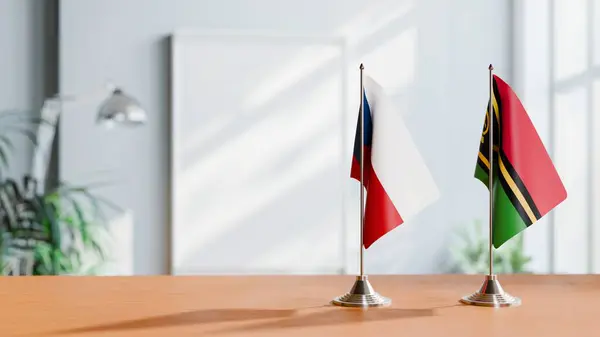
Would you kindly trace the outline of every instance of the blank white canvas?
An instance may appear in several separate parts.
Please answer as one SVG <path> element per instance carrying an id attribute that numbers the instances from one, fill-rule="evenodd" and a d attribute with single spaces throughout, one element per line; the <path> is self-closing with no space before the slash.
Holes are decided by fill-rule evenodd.
<path id="1" fill-rule="evenodd" d="M 343 40 L 325 38 L 222 34 L 175 34 L 172 39 L 171 71 L 172 137 L 171 152 L 172 274 L 308 274 L 339 273 L 344 267 L 344 211 L 343 192 L 349 172 L 348 139 L 344 114 L 346 107 Z"/>

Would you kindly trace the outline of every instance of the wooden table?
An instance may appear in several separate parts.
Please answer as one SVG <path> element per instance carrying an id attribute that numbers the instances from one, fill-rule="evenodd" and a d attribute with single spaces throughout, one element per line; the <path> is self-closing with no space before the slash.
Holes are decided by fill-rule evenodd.
<path id="1" fill-rule="evenodd" d="M 432 276 L 371 276 L 370 280 L 377 291 L 393 300 L 392 307 L 364 310 L 334 307 L 328 304 L 332 298 L 347 291 L 355 278 L 351 276 L 304 276 L 174 277 L 168 276 L 144 277 L 0 277 L 1 307 L 0 336 L 282 336 L 286 337 L 351 336 L 495 336 L 503 337 L 600 336 L 600 276 L 563 276 L 501 275 L 500 279 L 505 289 L 524 301 L 521 307 L 497 309 L 458 305 L 459 298 L 476 290 L 482 282 L 483 276 L 448 275 Z"/>

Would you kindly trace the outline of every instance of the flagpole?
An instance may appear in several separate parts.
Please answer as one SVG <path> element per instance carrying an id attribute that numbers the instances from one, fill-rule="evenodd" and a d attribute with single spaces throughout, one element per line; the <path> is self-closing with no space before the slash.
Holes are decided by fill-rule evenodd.
<path id="1" fill-rule="evenodd" d="M 489 72 L 489 104 L 488 108 L 489 118 L 489 161 L 490 167 L 488 176 L 489 202 L 489 276 L 493 275 L 493 216 L 494 194 L 493 184 L 494 162 L 494 130 L 493 91 L 493 71 L 494 69 L 491 63 L 488 68 Z"/>
<path id="2" fill-rule="evenodd" d="M 341 296 L 334 298 L 331 303 L 338 306 L 349 307 L 359 307 L 363 308 L 388 306 L 392 303 L 390 299 L 382 296 L 374 290 L 369 281 L 367 275 L 364 274 L 364 249 L 363 240 L 365 209 L 365 188 L 363 184 L 364 180 L 364 164 L 365 160 L 364 155 L 364 135 L 365 131 L 364 126 L 365 117 L 364 110 L 365 106 L 364 73 L 364 65 L 361 63 L 359 67 L 360 71 L 360 97 L 359 120 L 358 126 L 359 130 L 360 158 L 360 255 L 359 259 L 360 267 L 360 272 L 355 281 L 353 286 L 349 292 Z"/>
<path id="3" fill-rule="evenodd" d="M 364 203 L 364 192 L 365 188 L 363 182 L 364 184 L 364 122 L 365 118 L 364 109 L 364 87 L 363 76 L 364 66 L 361 62 L 359 69 L 360 69 L 360 130 L 360 200 L 360 267 L 360 277 L 364 276 L 364 243 L 363 239 L 364 227 L 364 214 L 365 210 Z"/>
<path id="4" fill-rule="evenodd" d="M 488 119 L 489 137 L 489 154 L 488 158 L 489 164 L 488 180 L 489 198 L 489 274 L 486 275 L 483 283 L 479 290 L 472 294 L 461 298 L 460 302 L 464 304 L 489 307 L 505 307 L 518 306 L 522 303 L 518 297 L 514 297 L 508 293 L 504 291 L 501 285 L 493 271 L 493 224 L 494 202 L 494 133 L 494 120 L 495 114 L 493 102 L 494 95 L 493 67 L 491 63 L 488 68 L 489 72 L 489 102 L 487 115 Z M 500 144 L 498 144 L 498 154 L 499 152 L 498 160 L 500 157 Z M 499 115 L 502 113 L 497 111 Z"/>

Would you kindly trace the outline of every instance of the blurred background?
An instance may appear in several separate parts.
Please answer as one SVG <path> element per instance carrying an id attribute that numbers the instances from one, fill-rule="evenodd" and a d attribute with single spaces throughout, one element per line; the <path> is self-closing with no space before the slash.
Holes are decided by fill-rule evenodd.
<path id="1" fill-rule="evenodd" d="M 4 275 L 42 274 L 101 275 L 193 274 L 353 274 L 358 272 L 359 231 L 358 183 L 348 177 L 359 101 L 359 63 L 365 63 L 365 73 L 381 84 L 395 102 L 440 189 L 440 200 L 378 241 L 365 254 L 367 274 L 486 273 L 488 190 L 473 177 L 488 94 L 488 65 L 513 88 L 522 101 L 547 148 L 568 191 L 568 200 L 496 252 L 496 270 L 505 273 L 597 273 L 600 269 L 598 194 L 599 188 L 600 120 L 597 116 L 600 98 L 600 4 L 593 0 L 318 0 L 288 1 L 266 0 L 0 0 L 0 126 L 2 265 Z M 144 113 L 146 119 L 129 122 L 131 115 L 105 118 L 116 124 L 112 129 L 100 125 L 107 103 Z"/>

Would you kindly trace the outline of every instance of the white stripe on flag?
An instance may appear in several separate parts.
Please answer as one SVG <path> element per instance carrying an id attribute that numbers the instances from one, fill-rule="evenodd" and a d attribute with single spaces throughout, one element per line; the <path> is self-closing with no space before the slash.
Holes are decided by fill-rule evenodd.
<path id="1" fill-rule="evenodd" d="M 439 198 L 439 191 L 431 174 L 413 141 L 399 111 L 394 106 L 391 100 L 385 93 L 382 87 L 371 78 L 366 75 L 365 80 L 365 90 L 367 99 L 371 112 L 373 123 L 372 153 L 371 158 L 373 168 L 381 183 L 403 220 L 406 221 Z"/>

